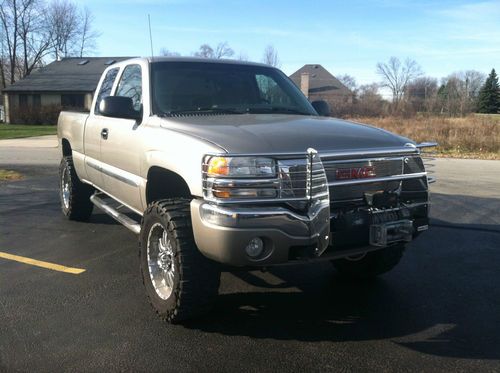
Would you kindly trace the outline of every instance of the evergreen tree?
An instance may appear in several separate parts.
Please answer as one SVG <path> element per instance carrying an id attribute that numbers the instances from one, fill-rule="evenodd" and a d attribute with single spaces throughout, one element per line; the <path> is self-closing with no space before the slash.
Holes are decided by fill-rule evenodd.
<path id="1" fill-rule="evenodd" d="M 500 112 L 500 88 L 497 74 L 493 68 L 485 83 L 481 89 L 479 93 L 478 100 L 478 113 L 486 113 L 495 114 Z"/>

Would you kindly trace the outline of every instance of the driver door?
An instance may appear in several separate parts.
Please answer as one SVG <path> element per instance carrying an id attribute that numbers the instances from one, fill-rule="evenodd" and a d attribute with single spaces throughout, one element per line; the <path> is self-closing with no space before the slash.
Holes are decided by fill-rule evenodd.
<path id="1" fill-rule="evenodd" d="M 140 162 L 143 149 L 140 122 L 130 119 L 113 118 L 107 117 L 103 124 L 102 130 L 107 134 L 101 140 L 101 158 L 105 191 L 114 197 L 142 214 L 142 204 L 140 194 L 140 187 L 144 180 L 140 176 Z M 137 64 L 131 64 L 124 68 L 119 80 L 114 96 L 131 97 L 136 111 L 142 112 L 142 67 Z"/>

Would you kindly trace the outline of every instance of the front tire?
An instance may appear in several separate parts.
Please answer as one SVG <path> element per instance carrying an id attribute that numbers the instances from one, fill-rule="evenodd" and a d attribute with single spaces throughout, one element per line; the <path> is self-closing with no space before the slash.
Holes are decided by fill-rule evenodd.
<path id="1" fill-rule="evenodd" d="M 399 245 L 390 246 L 379 250 L 368 252 L 361 256 L 349 258 L 344 258 L 333 260 L 332 263 L 342 277 L 353 279 L 370 279 L 387 272 L 391 270 L 400 262 L 405 248 L 405 244 L 397 244 Z"/>
<path id="2" fill-rule="evenodd" d="M 143 281 L 147 295 L 151 304 L 160 317 L 166 321 L 173 323 L 192 318 L 207 312 L 213 304 L 217 295 L 220 281 L 220 271 L 216 263 L 203 256 L 196 247 L 192 231 L 189 200 L 182 199 L 156 201 L 150 204 L 143 216 L 140 239 L 140 264 Z"/>
<path id="3" fill-rule="evenodd" d="M 73 161 L 71 156 L 64 156 L 61 161 L 59 170 L 60 190 L 60 197 L 62 212 L 69 220 L 82 221 L 88 221 L 92 213 L 93 207 L 90 197 L 94 191 L 93 187 L 80 181 L 74 167 Z"/>

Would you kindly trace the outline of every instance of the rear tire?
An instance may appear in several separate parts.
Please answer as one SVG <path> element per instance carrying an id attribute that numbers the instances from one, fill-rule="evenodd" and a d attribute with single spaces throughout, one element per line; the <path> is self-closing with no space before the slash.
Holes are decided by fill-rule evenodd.
<path id="1" fill-rule="evenodd" d="M 69 220 L 82 221 L 88 221 L 92 213 L 93 207 L 90 197 L 94 191 L 93 187 L 80 181 L 76 173 L 71 156 L 64 156 L 61 161 L 59 170 L 60 190 L 60 197 L 62 212 Z"/>
<path id="2" fill-rule="evenodd" d="M 217 264 L 203 256 L 196 246 L 193 235 L 190 212 L 190 201 L 185 199 L 173 199 L 153 202 L 148 207 L 143 216 L 140 239 L 140 265 L 144 286 L 150 302 L 152 306 L 161 318 L 168 322 L 174 323 L 201 315 L 209 311 L 217 296 L 220 280 L 220 270 Z"/>
<path id="3" fill-rule="evenodd" d="M 391 246 L 378 250 L 366 253 L 363 257 L 358 258 L 344 258 L 333 260 L 332 263 L 342 277 L 354 279 L 370 279 L 387 272 L 394 268 L 399 263 L 405 248 L 405 244 L 399 244 L 397 245 Z"/>

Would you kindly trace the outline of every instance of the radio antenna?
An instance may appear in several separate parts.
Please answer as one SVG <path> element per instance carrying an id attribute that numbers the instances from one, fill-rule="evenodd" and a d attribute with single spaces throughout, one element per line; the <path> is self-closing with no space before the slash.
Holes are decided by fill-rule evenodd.
<path id="1" fill-rule="evenodd" d="M 153 43 L 151 27 L 151 21 L 150 14 L 148 14 L 148 18 L 149 32 L 150 39 L 151 57 L 152 62 L 154 57 L 153 47 Z"/>

